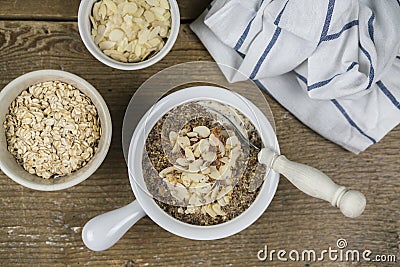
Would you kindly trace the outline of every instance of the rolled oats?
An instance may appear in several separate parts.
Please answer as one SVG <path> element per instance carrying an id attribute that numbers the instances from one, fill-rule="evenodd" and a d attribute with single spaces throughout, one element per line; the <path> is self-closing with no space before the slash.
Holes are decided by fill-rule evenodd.
<path id="1" fill-rule="evenodd" d="M 67 175 L 86 165 L 93 156 L 97 148 L 101 133 L 100 121 L 96 108 L 89 98 L 71 85 L 58 81 L 50 81 L 33 85 L 21 93 L 11 104 L 4 124 L 8 149 L 22 167 L 31 174 L 35 174 L 46 179 Z"/>

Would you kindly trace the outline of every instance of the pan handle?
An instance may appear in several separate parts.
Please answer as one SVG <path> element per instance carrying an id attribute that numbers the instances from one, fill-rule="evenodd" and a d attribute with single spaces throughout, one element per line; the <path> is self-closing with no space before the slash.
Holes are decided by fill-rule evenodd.
<path id="1" fill-rule="evenodd" d="M 94 251 L 100 251 L 105 250 L 113 246 L 135 223 L 140 219 L 146 215 L 139 203 L 136 200 L 125 206 L 97 216 L 88 221 L 83 228 L 82 233 L 82 239 L 85 245 L 90 249 Z"/>
<path id="2" fill-rule="evenodd" d="M 322 172 L 310 166 L 288 160 L 285 156 L 278 154 L 267 148 L 263 148 L 258 155 L 258 159 L 261 164 L 265 164 L 272 169 L 282 174 L 294 185 L 299 189 L 310 196 L 328 201 L 334 206 L 340 208 L 341 212 L 346 216 L 352 218 L 360 216 L 364 210 L 366 205 L 366 201 L 365 197 L 361 192 L 354 190 L 349 190 L 342 186 L 336 184 L 326 175 Z"/>

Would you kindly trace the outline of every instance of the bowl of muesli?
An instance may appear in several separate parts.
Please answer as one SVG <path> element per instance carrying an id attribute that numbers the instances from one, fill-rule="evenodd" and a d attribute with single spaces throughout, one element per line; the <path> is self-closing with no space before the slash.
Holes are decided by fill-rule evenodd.
<path id="1" fill-rule="evenodd" d="M 44 191 L 52 191 L 64 189 L 75 185 L 90 177 L 98 168 L 106 157 L 111 141 L 112 129 L 111 118 L 106 103 L 96 89 L 85 80 L 71 73 L 57 70 L 41 70 L 27 73 L 15 79 L 0 91 L 0 119 L 1 123 L 0 132 L 0 169 L 15 182 L 32 189 Z"/>
<path id="2" fill-rule="evenodd" d="M 82 237 L 86 246 L 95 251 L 107 249 L 120 239 L 125 232 L 138 220 L 146 215 L 159 225 L 168 231 L 182 237 L 198 240 L 211 240 L 227 237 L 241 231 L 252 224 L 261 216 L 272 200 L 278 185 L 279 174 L 267 168 L 258 168 L 257 150 L 248 145 L 248 142 L 260 147 L 266 146 L 279 153 L 279 148 L 274 130 L 265 115 L 253 103 L 242 96 L 230 90 L 213 86 L 196 86 L 182 89 L 161 98 L 144 116 L 138 124 L 131 140 L 128 157 L 128 165 L 130 181 L 136 200 L 129 205 L 91 219 L 83 228 Z M 240 114 L 240 125 L 246 129 L 247 140 L 243 142 L 229 126 L 234 119 L 226 121 L 209 114 L 209 110 L 218 111 L 226 119 L 230 113 Z M 252 189 L 253 179 L 258 179 L 262 182 Z"/>

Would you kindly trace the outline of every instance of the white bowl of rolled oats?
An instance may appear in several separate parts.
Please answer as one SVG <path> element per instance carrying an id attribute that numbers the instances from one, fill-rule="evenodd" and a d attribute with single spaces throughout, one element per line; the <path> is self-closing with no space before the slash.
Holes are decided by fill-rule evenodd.
<path id="1" fill-rule="evenodd" d="M 64 189 L 75 185 L 85 180 L 95 172 L 103 161 L 107 153 L 111 142 L 112 128 L 111 118 L 106 103 L 96 89 L 85 80 L 73 74 L 64 71 L 54 70 L 39 70 L 22 75 L 9 83 L 0 93 L 0 120 L 2 124 L 0 128 L 0 169 L 9 177 L 16 182 L 31 189 L 46 191 L 52 191 Z"/>
<path id="2" fill-rule="evenodd" d="M 176 0 L 82 0 L 78 12 L 78 26 L 81 37 L 86 47 L 93 56 L 104 64 L 117 69 L 126 70 L 132 70 L 143 69 L 156 63 L 166 56 L 173 46 L 178 36 L 180 24 L 180 17 L 179 8 Z"/>

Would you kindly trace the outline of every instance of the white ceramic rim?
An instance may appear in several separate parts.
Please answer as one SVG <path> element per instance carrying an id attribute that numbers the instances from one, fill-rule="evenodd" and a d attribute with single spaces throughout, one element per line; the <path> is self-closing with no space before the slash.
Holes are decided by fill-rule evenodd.
<path id="1" fill-rule="evenodd" d="M 46 191 L 55 191 L 68 188 L 78 184 L 90 177 L 100 166 L 104 160 L 108 152 L 111 143 L 112 131 L 112 126 L 111 117 L 106 103 L 100 94 L 92 85 L 82 78 L 74 74 L 64 71 L 48 69 L 50 70 L 43 70 L 33 71 L 20 76 L 13 80 L 0 91 L 0 104 L 6 104 L 8 108 L 11 103 L 3 103 L 5 96 L 9 94 L 15 94 L 14 98 L 19 95 L 22 91 L 26 89 L 22 84 L 28 85 L 32 85 L 40 81 L 44 82 L 50 79 L 45 77 L 52 77 L 56 80 L 60 80 L 66 82 L 65 79 L 72 83 L 73 82 L 77 88 L 90 98 L 95 105 L 99 114 L 101 121 L 102 132 L 99 147 L 94 156 L 84 167 L 71 174 L 75 178 L 62 183 L 57 183 L 41 184 L 30 181 L 21 177 L 18 173 L 27 173 L 20 165 L 18 170 L 14 170 L 7 167 L 3 162 L 3 158 L 0 158 L 0 169 L 10 178 L 16 182 L 24 186 L 35 190 Z M 4 131 L 0 129 L 0 134 L 4 134 Z M 9 157 L 13 157 L 10 153 Z"/>
<path id="2" fill-rule="evenodd" d="M 161 117 L 167 111 L 174 107 L 190 101 L 203 100 L 212 100 L 224 103 L 233 106 L 243 113 L 256 127 L 260 134 L 264 144 L 269 144 L 276 152 L 280 153 L 277 139 L 275 133 L 268 120 L 258 108 L 248 100 L 241 96 L 231 91 L 219 87 L 207 86 L 196 86 L 180 90 L 169 95 L 163 98 L 150 109 L 138 124 L 131 140 L 128 159 L 129 169 L 135 172 L 129 174 L 131 186 L 138 202 L 149 217 L 161 227 L 174 234 L 183 237 L 196 240 L 212 240 L 227 237 L 237 233 L 248 227 L 260 217 L 269 205 L 276 191 L 279 181 L 279 174 L 270 169 L 257 197 L 250 207 L 239 216 L 225 223 L 209 226 L 201 226 L 188 224 L 178 220 L 169 215 L 158 206 L 148 192 L 146 192 L 141 188 L 146 188 L 142 173 L 141 162 L 143 149 L 148 132 L 151 128 Z M 239 96 L 248 107 L 244 107 L 235 101 Z M 135 174 L 139 179 L 134 178 Z"/>
<path id="3" fill-rule="evenodd" d="M 180 16 L 179 7 L 176 0 L 168 0 L 170 4 L 171 20 L 171 25 L 170 34 L 163 48 L 154 56 L 144 61 L 135 63 L 126 63 L 115 60 L 105 55 L 95 43 L 91 35 L 91 24 L 89 16 L 92 10 L 92 6 L 99 0 L 82 0 L 79 7 L 78 14 L 78 27 L 81 38 L 86 47 L 95 58 L 104 64 L 110 67 L 122 70 L 139 70 L 150 66 L 158 62 L 167 55 L 172 48 L 176 40 L 179 33 L 180 23 Z"/>

